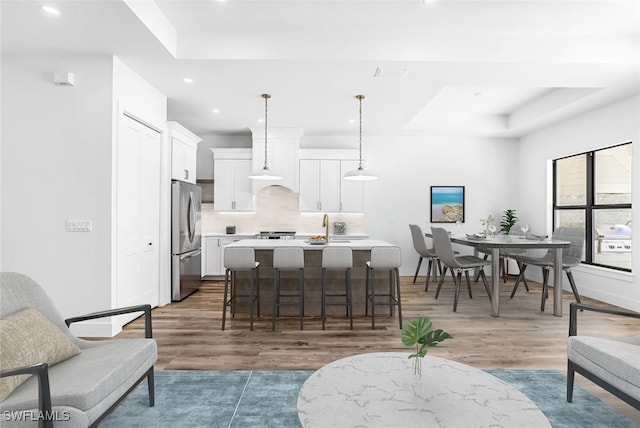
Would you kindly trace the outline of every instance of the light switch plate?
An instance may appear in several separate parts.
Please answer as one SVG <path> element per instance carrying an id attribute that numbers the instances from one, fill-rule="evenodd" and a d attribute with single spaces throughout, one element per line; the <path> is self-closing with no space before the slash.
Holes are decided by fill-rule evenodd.
<path id="1" fill-rule="evenodd" d="M 92 220 L 66 220 L 66 231 L 71 232 L 92 232 Z"/>

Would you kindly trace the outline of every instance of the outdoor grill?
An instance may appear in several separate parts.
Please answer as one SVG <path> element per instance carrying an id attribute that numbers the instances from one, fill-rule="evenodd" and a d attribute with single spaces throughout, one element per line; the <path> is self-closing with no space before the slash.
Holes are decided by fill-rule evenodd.
<path id="1" fill-rule="evenodd" d="M 597 247 L 600 254 L 615 253 L 631 253 L 632 230 L 629 226 L 618 224 L 602 224 L 594 226 L 597 234 L 598 243 Z"/>

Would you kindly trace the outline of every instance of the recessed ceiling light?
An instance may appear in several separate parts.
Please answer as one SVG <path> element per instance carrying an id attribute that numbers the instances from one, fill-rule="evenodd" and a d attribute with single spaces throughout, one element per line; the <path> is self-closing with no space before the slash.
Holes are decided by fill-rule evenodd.
<path id="1" fill-rule="evenodd" d="M 216 108 L 214 108 L 213 110 L 212 108 L 212 113 L 215 114 L 219 114 L 220 112 L 220 110 Z"/>
<path id="2" fill-rule="evenodd" d="M 263 123 L 265 121 L 263 120 L 265 119 L 262 118 L 258 119 L 259 124 L 260 123 Z"/>
<path id="3" fill-rule="evenodd" d="M 355 123 L 356 122 L 355 119 L 350 119 L 347 121 L 351 124 Z"/>
<path id="4" fill-rule="evenodd" d="M 51 6 L 45 5 L 40 5 L 41 9 L 49 14 L 57 16 L 60 15 L 60 11 L 57 9 Z"/>
<path id="5" fill-rule="evenodd" d="M 184 82 L 189 83 L 193 83 L 193 79 L 188 77 L 186 77 L 182 80 L 184 80 Z"/>

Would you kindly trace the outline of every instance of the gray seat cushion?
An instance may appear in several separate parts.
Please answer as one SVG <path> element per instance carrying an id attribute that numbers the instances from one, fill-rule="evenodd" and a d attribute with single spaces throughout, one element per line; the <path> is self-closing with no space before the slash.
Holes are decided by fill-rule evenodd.
<path id="1" fill-rule="evenodd" d="M 110 407 L 100 402 L 117 390 L 121 391 L 110 405 L 138 380 L 154 363 L 157 357 L 157 347 L 154 339 L 128 339 L 126 340 L 110 340 L 101 342 L 95 346 L 83 349 L 82 353 L 51 367 L 49 373 L 53 406 L 67 406 L 87 412 L 99 404 L 103 411 Z M 32 377 L 13 391 L 11 395 L 0 405 L 0 411 L 38 408 L 37 379 Z"/>
<path id="2" fill-rule="evenodd" d="M 567 354 L 569 360 L 575 363 L 634 398 L 640 400 L 640 336 L 621 338 L 606 338 L 586 336 L 571 336 L 568 340 Z"/>

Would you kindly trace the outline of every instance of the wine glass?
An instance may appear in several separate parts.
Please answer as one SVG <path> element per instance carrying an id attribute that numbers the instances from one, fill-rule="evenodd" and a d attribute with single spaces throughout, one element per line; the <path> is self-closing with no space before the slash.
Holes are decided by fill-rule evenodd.
<path id="1" fill-rule="evenodd" d="M 460 220 L 456 221 L 456 223 L 457 228 L 459 234 L 460 232 L 461 234 L 462 225 L 461 221 Z"/>
<path id="2" fill-rule="evenodd" d="M 488 229 L 492 236 L 493 234 L 494 236 L 496 229 L 496 225 L 492 224 L 491 223 L 488 227 Z"/>
<path id="3" fill-rule="evenodd" d="M 529 229 L 529 225 L 525 223 L 523 223 L 520 228 L 523 233 L 524 236 L 526 236 Z"/>

